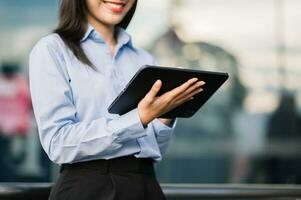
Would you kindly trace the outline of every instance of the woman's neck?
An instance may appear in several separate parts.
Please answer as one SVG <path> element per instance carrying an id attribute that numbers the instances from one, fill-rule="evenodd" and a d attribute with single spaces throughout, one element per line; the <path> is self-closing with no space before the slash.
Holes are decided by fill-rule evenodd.
<path id="1" fill-rule="evenodd" d="M 98 33 L 100 33 L 104 40 L 104 41 L 108 47 L 111 55 L 112 56 L 114 55 L 114 51 L 117 41 L 116 43 L 115 34 L 114 36 L 115 29 L 114 25 L 109 26 L 102 23 L 98 21 L 94 18 L 92 16 L 88 16 L 87 18 L 89 23 L 93 26 Z"/>

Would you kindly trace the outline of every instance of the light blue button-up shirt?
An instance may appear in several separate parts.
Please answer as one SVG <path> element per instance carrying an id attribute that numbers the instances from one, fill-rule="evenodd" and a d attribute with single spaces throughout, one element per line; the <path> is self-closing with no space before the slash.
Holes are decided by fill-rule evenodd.
<path id="1" fill-rule="evenodd" d="M 170 127 L 155 118 L 145 129 L 140 120 L 137 108 L 123 115 L 109 114 L 107 108 L 122 90 L 135 73 L 145 64 L 156 64 L 155 60 L 147 51 L 133 46 L 130 35 L 122 28 L 116 28 L 117 42 L 114 56 L 110 57 L 109 50 L 102 37 L 90 24 L 80 44 L 89 59 L 98 70 L 97 72 L 90 67 L 80 62 L 65 45 L 58 35 L 54 33 L 41 38 L 31 51 L 29 65 L 30 90 L 34 113 L 38 127 L 41 144 L 51 160 L 59 164 L 85 161 L 99 159 L 108 159 L 130 155 L 140 158 L 152 158 L 156 161 L 160 161 L 166 149 L 177 122 L 177 118 Z"/>

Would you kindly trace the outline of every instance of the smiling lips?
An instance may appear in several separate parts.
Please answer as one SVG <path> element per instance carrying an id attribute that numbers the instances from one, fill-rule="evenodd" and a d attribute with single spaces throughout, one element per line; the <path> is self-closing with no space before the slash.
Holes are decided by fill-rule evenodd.
<path id="1" fill-rule="evenodd" d="M 114 12 L 118 13 L 122 12 L 123 9 L 125 5 L 125 3 L 116 1 L 104 1 L 104 2 L 111 11 Z"/>

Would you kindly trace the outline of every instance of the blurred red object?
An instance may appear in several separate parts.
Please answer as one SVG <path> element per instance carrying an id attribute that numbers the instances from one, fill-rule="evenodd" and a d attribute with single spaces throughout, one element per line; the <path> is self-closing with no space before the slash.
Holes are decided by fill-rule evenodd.
<path id="1" fill-rule="evenodd" d="M 28 83 L 27 79 L 24 75 L 15 74 L 9 77 L 2 74 L 0 77 L 0 134 L 9 135 L 26 135 L 30 126 L 31 104 Z"/>

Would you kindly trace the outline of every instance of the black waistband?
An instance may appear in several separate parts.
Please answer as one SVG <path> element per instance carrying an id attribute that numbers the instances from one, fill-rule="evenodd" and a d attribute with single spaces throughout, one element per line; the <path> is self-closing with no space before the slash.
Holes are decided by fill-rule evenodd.
<path id="1" fill-rule="evenodd" d="M 137 158 L 133 156 L 124 156 L 126 157 L 121 157 L 107 160 L 103 159 L 90 161 L 81 162 L 70 164 L 62 164 L 60 169 L 60 173 L 61 172 L 66 169 L 79 169 L 98 170 L 102 172 L 102 173 L 113 172 L 122 172 L 143 173 L 155 175 L 154 174 L 153 159 L 149 158 Z"/>

